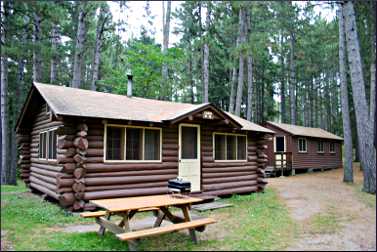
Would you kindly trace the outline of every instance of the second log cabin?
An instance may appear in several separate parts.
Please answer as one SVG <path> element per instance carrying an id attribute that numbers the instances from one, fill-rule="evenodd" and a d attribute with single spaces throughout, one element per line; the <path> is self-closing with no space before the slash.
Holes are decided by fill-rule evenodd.
<path id="1" fill-rule="evenodd" d="M 266 184 L 264 177 L 264 170 L 267 159 L 266 151 L 267 139 L 271 138 L 273 131 L 226 112 L 209 103 L 201 104 L 179 103 L 112 94 L 39 83 L 33 83 L 16 126 L 18 147 L 20 155 L 19 162 L 22 178 L 29 187 L 59 201 L 62 206 L 77 210 L 93 208 L 87 201 L 95 199 L 136 196 L 167 193 L 167 181 L 178 176 L 190 181 L 194 194 L 215 196 L 262 191 Z"/>

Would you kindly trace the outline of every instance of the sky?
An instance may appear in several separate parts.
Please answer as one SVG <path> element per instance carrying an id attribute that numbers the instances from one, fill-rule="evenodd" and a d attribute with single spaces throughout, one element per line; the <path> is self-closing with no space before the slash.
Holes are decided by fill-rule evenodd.
<path id="1" fill-rule="evenodd" d="M 123 20 L 127 22 L 127 27 L 125 31 L 119 33 L 125 42 L 130 38 L 134 37 L 138 37 L 140 33 L 140 27 L 143 25 L 147 27 L 148 25 L 147 20 L 143 19 L 143 14 L 145 14 L 144 8 L 146 4 L 146 1 L 127 1 L 127 10 L 123 12 L 120 10 L 119 3 L 110 1 L 112 2 L 108 2 L 113 16 L 113 20 L 116 21 Z M 162 44 L 162 1 L 149 1 L 151 11 L 151 15 L 155 17 L 154 20 L 154 24 L 155 36 L 156 42 Z M 328 5 L 324 2 L 316 2 L 312 3 L 315 4 L 314 11 L 323 17 L 328 21 L 330 21 L 335 18 L 336 14 L 334 10 L 327 8 Z M 169 45 L 179 42 L 180 38 L 180 35 L 176 35 L 172 33 L 173 29 L 178 26 L 177 20 L 171 18 L 170 30 Z M 176 8 L 179 8 L 183 1 L 172 1 L 171 11 L 174 12 Z M 293 3 L 302 6 L 306 4 L 306 1 L 293 1 Z"/>

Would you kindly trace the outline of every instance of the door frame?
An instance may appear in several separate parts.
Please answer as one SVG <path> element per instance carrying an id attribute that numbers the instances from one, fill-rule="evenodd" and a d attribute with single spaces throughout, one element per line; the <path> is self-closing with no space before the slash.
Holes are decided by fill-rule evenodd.
<path id="1" fill-rule="evenodd" d="M 198 160 L 199 170 L 199 176 L 200 190 L 201 193 L 202 189 L 202 183 L 201 179 L 202 175 L 201 164 L 201 147 L 200 149 L 201 144 L 200 139 L 201 141 L 201 136 L 200 138 L 201 133 L 200 124 L 194 124 L 184 123 L 180 123 L 178 126 L 178 171 L 178 175 L 179 173 L 180 165 L 182 158 L 181 159 L 182 145 L 182 135 L 181 137 L 182 130 L 182 126 L 185 127 L 193 127 L 197 128 L 197 159 L 184 159 L 187 160 L 192 160 L 190 161 Z"/>

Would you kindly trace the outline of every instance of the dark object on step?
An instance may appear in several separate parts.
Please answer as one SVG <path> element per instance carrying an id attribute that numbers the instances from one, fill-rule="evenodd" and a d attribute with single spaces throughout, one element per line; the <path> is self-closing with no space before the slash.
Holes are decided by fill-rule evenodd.
<path id="1" fill-rule="evenodd" d="M 185 181 L 185 180 L 178 178 L 174 178 L 176 179 L 172 179 L 168 180 L 168 188 L 170 192 L 177 193 L 187 193 L 191 192 L 191 184 L 189 181 Z"/>

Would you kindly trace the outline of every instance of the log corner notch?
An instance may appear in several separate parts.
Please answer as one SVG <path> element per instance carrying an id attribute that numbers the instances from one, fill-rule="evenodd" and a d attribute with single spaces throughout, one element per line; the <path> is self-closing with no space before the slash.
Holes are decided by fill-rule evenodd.
<path id="1" fill-rule="evenodd" d="M 73 142 L 73 145 L 76 149 L 76 153 L 73 158 L 74 162 L 76 163 L 75 168 L 73 171 L 74 178 L 74 182 L 72 186 L 75 198 L 73 205 L 73 211 L 79 211 L 85 208 L 87 204 L 84 200 L 85 186 L 85 182 L 84 177 L 86 173 L 86 164 L 87 156 L 86 158 L 88 147 L 88 141 L 87 137 L 88 127 L 86 123 L 80 123 L 77 127 L 76 137 Z"/>
<path id="2" fill-rule="evenodd" d="M 257 159 L 258 167 L 257 172 L 258 176 L 257 180 L 258 186 L 258 190 L 259 192 L 263 192 L 265 187 L 267 183 L 267 181 L 265 178 L 265 169 L 268 158 L 266 153 L 265 152 L 266 148 L 267 150 L 267 144 L 268 138 L 266 137 L 264 137 L 257 141 Z"/>
<path id="3" fill-rule="evenodd" d="M 21 179 L 25 182 L 26 186 L 29 186 L 30 182 L 30 169 L 31 163 L 30 156 L 31 158 L 30 147 L 30 135 L 28 134 L 17 134 L 16 139 L 17 137 L 16 143 L 17 141 L 18 150 L 19 154 L 18 165 L 20 168 L 20 175 Z"/>

